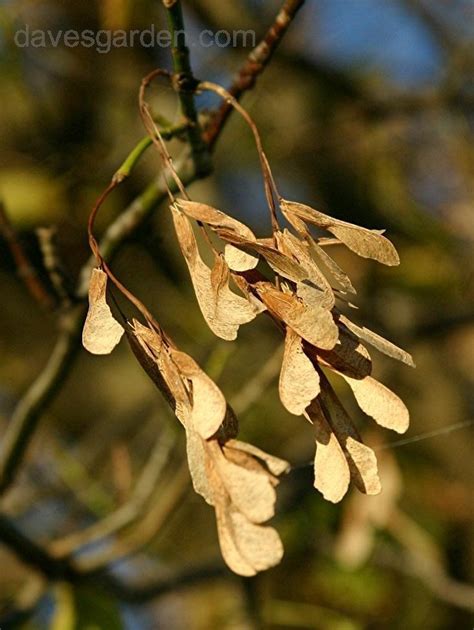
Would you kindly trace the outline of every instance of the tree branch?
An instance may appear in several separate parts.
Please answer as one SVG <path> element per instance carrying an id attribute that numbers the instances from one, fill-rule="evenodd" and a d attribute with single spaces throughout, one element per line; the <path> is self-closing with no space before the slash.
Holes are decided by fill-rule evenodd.
<path id="1" fill-rule="evenodd" d="M 71 278 L 66 272 L 58 251 L 56 236 L 57 238 L 57 230 L 55 226 L 49 227 L 40 227 L 36 229 L 36 233 L 43 260 L 43 264 L 48 274 L 51 284 L 54 289 L 60 307 L 64 309 L 70 308 L 74 300 Z"/>
<path id="2" fill-rule="evenodd" d="M 0 460 L 0 492 L 4 492 L 12 482 L 21 463 L 30 440 L 37 427 L 40 418 L 43 411 L 53 399 L 60 386 L 64 383 L 80 347 L 80 336 L 81 324 L 86 312 L 83 304 L 74 307 L 60 318 L 60 332 L 55 346 L 45 367 L 36 380 L 17 405 L 11 418 L 2 441 L 2 450 Z"/>
<path id="3" fill-rule="evenodd" d="M 7 243 L 15 263 L 19 275 L 29 292 L 42 308 L 49 310 L 53 308 L 54 302 L 48 291 L 39 278 L 36 270 L 30 260 L 18 238 L 16 233 L 9 220 L 3 202 L 0 202 L 0 232 Z"/>
<path id="4" fill-rule="evenodd" d="M 0 513 L 0 538 L 8 546 L 14 549 L 18 558 L 24 563 L 40 573 L 48 579 L 55 581 L 66 580 L 72 583 L 90 583 L 100 589 L 113 594 L 121 600 L 136 603 L 148 601 L 170 591 L 185 587 L 198 582 L 220 576 L 230 572 L 224 566 L 222 562 L 208 565 L 179 573 L 144 584 L 134 585 L 125 584 L 120 580 L 102 571 L 95 571 L 88 573 L 82 573 L 68 560 L 54 557 L 20 531 L 10 518 Z"/>
<path id="5" fill-rule="evenodd" d="M 186 45 L 186 38 L 181 4 L 180 0 L 163 0 L 167 15 L 168 22 L 172 39 L 172 54 L 175 77 L 175 89 L 177 89 L 181 105 L 181 112 L 188 126 L 187 132 L 192 152 L 196 178 L 206 177 L 212 170 L 212 164 L 209 152 L 209 148 L 203 138 L 202 130 L 198 120 L 198 116 L 194 100 L 194 90 L 197 82 L 193 75 L 190 60 L 189 50 Z"/>
<path id="6" fill-rule="evenodd" d="M 0 513 L 0 538 L 2 542 L 14 550 L 19 559 L 26 564 L 37 570 L 50 580 L 61 580 L 76 581 L 79 575 L 69 562 L 61 559 L 55 559 L 39 545 L 34 542 L 27 536 L 14 524 L 10 518 Z"/>
<path id="7" fill-rule="evenodd" d="M 161 579 L 142 585 L 126 585 L 116 580 L 107 580 L 105 585 L 107 590 L 113 593 L 122 601 L 134 604 L 146 602 L 159 597 L 171 591 L 175 591 L 204 581 L 224 576 L 229 575 L 229 570 L 220 562 L 216 561 L 215 563 L 180 572 L 166 579 Z"/>
<path id="8" fill-rule="evenodd" d="M 228 91 L 238 101 L 244 93 L 254 87 L 258 77 L 264 70 L 271 60 L 277 48 L 299 10 L 303 5 L 305 0 L 286 0 L 278 13 L 269 29 L 261 41 L 250 53 L 232 83 Z M 233 109 L 229 102 L 223 102 L 217 113 L 206 131 L 206 138 L 210 146 L 214 144 L 220 131 Z"/>

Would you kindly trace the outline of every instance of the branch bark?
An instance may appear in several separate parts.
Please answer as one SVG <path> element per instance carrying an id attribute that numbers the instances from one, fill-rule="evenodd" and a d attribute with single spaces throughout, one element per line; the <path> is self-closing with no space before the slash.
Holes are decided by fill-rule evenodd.
<path id="1" fill-rule="evenodd" d="M 194 100 L 194 89 L 197 82 L 192 73 L 189 50 L 186 45 L 186 39 L 182 9 L 180 0 L 162 0 L 167 12 L 168 22 L 172 38 L 172 48 L 173 66 L 176 79 L 175 85 L 180 99 L 181 107 L 181 112 L 188 126 L 187 132 L 195 168 L 195 174 L 198 178 L 208 176 L 212 170 L 212 163 L 208 145 L 204 140 Z"/>
<path id="2" fill-rule="evenodd" d="M 38 276 L 37 272 L 21 244 L 5 210 L 4 204 L 0 201 L 0 233 L 4 238 L 9 248 L 16 266 L 19 275 L 29 292 L 42 308 L 50 311 L 54 306 L 54 301 L 46 288 Z"/>
<path id="3" fill-rule="evenodd" d="M 254 87 L 258 77 L 265 69 L 271 60 L 277 48 L 305 0 L 286 0 L 262 40 L 250 53 L 234 79 L 228 91 L 235 99 L 239 100 L 245 92 Z M 232 107 L 228 102 L 224 102 L 218 110 L 206 132 L 206 138 L 210 146 L 214 144 L 222 128 L 232 111 Z"/>

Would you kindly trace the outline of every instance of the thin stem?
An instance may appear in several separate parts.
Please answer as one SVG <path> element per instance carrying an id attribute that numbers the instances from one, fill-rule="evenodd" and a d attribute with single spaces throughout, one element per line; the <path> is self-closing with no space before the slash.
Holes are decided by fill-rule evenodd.
<path id="1" fill-rule="evenodd" d="M 129 177 L 131 172 L 147 149 L 153 142 L 151 136 L 146 136 L 135 146 L 119 168 L 115 173 L 113 177 L 113 180 L 120 182 Z"/>
<path id="2" fill-rule="evenodd" d="M 208 81 L 199 83 L 197 90 L 207 91 L 211 91 L 217 94 L 231 105 L 244 119 L 253 133 L 261 164 L 267 201 L 269 207 L 273 231 L 279 231 L 280 228 L 276 212 L 276 207 L 274 194 L 279 195 L 270 167 L 269 163 L 264 151 L 260 134 L 256 125 L 250 115 L 226 89 L 219 85 Z"/>
<path id="3" fill-rule="evenodd" d="M 99 197 L 96 202 L 90 214 L 88 222 L 88 234 L 90 247 L 96 259 L 98 266 L 102 267 L 112 281 L 119 290 L 142 314 L 148 322 L 151 325 L 161 334 L 161 328 L 147 307 L 130 291 L 125 286 L 115 275 L 103 258 L 101 254 L 100 247 L 93 233 L 95 221 L 98 213 L 102 205 L 113 190 L 123 181 L 123 177 L 117 177 L 117 172 L 107 187 Z M 175 171 L 165 145 L 163 139 L 150 114 L 146 105 L 143 100 L 144 89 L 149 82 L 149 76 L 156 76 L 158 71 L 153 72 L 145 78 L 140 89 L 140 110 L 142 114 L 145 112 L 144 121 L 151 132 L 151 138 L 152 142 L 157 142 L 164 160 L 168 159 L 172 173 L 174 174 L 176 183 L 182 193 L 186 196 L 186 192 L 179 176 Z M 141 142 L 136 148 L 129 157 L 125 160 L 126 168 L 133 167 L 145 149 L 145 143 Z M 165 179 L 165 185 L 170 196 L 174 197 Z"/>
<path id="4" fill-rule="evenodd" d="M 106 230 L 100 241 L 100 251 L 103 259 L 110 262 L 118 250 L 137 229 L 149 218 L 159 205 L 167 196 L 167 189 L 160 178 L 149 184 L 145 189 L 114 221 Z M 95 256 L 92 256 L 84 265 L 80 273 L 80 277 L 77 289 L 77 295 L 79 299 L 83 299 L 87 296 L 91 270 L 96 264 Z M 196 180 L 193 163 L 190 159 L 184 158 L 177 163 L 176 167 L 185 186 Z M 176 192 L 176 187 L 173 182 L 170 187 L 172 191 Z"/>
<path id="5" fill-rule="evenodd" d="M 161 333 L 161 328 L 145 305 L 130 291 L 123 284 L 114 274 L 101 255 L 100 247 L 93 233 L 95 220 L 102 205 L 109 195 L 120 183 L 116 180 L 112 179 L 109 185 L 99 197 L 95 204 L 88 221 L 88 234 L 90 247 L 96 259 L 98 267 L 101 267 L 119 290 L 142 314 L 145 318 L 157 331 Z"/>
<path id="6" fill-rule="evenodd" d="M 57 230 L 55 226 L 50 227 L 43 227 L 37 228 L 36 233 L 43 260 L 43 265 L 46 270 L 62 309 L 66 309 L 71 306 L 74 300 L 71 280 L 65 269 L 58 251 L 57 242 Z"/>
<path id="7" fill-rule="evenodd" d="M 139 141 L 139 143 L 135 146 L 114 175 L 112 178 L 120 183 L 129 176 L 145 152 L 153 143 L 153 137 L 148 135 Z M 187 122 L 179 125 L 166 127 L 159 130 L 162 138 L 168 140 L 179 136 L 186 131 L 188 127 Z"/>
<path id="8" fill-rule="evenodd" d="M 37 379 L 23 397 L 13 413 L 2 441 L 2 449 L 0 459 L 0 493 L 6 490 L 13 480 L 22 461 L 27 447 L 37 427 L 38 422 L 43 411 L 54 398 L 57 391 L 64 383 L 80 347 L 80 332 L 85 310 L 82 303 L 62 316 L 59 337 L 46 365 Z"/>
<path id="9" fill-rule="evenodd" d="M 156 69 L 150 73 L 142 80 L 139 92 L 139 110 L 144 125 L 149 134 L 150 138 L 157 148 L 162 160 L 165 171 L 169 170 L 179 190 L 184 197 L 188 198 L 185 188 L 174 166 L 173 161 L 169 153 L 160 130 L 157 127 L 151 114 L 149 106 L 145 99 L 146 90 L 153 79 L 159 76 L 165 76 L 168 80 L 172 81 L 172 77 L 168 72 L 161 69 Z M 169 189 L 166 178 L 166 174 L 164 174 L 164 180 L 167 187 L 170 198 L 173 201 L 172 191 Z"/>
<path id="10" fill-rule="evenodd" d="M 102 259 L 99 246 L 94 236 L 94 226 L 97 215 L 102 205 L 110 194 L 119 184 L 120 182 L 112 180 L 107 187 L 101 194 L 97 200 L 89 216 L 87 229 L 88 233 L 89 244 L 92 251 L 96 258 L 98 267 L 102 264 Z"/>
<path id="11" fill-rule="evenodd" d="M 106 262 L 102 260 L 102 267 L 108 276 L 119 290 L 137 309 L 143 315 L 150 325 L 154 327 L 158 333 L 162 334 L 161 327 L 147 307 L 130 291 L 125 286 L 114 274 Z"/>
<path id="12" fill-rule="evenodd" d="M 203 138 L 202 130 L 198 120 L 198 116 L 194 101 L 194 89 L 197 82 L 192 73 L 189 50 L 186 45 L 186 39 L 185 28 L 181 4 L 180 0 L 171 1 L 163 0 L 163 4 L 166 10 L 169 28 L 172 38 L 172 55 L 174 72 L 177 76 L 175 85 L 180 101 L 182 114 L 188 124 L 188 136 L 191 147 L 193 160 L 197 178 L 206 177 L 213 170 L 208 147 Z"/>

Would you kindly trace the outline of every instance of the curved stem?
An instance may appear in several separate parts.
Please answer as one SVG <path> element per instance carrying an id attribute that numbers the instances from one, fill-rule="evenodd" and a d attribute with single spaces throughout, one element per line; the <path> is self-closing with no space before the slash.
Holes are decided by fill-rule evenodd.
<path id="1" fill-rule="evenodd" d="M 144 125 L 153 143 L 157 148 L 162 160 L 165 170 L 168 169 L 172 176 L 181 194 L 186 198 L 188 198 L 185 188 L 176 170 L 163 138 L 152 117 L 149 106 L 145 99 L 145 93 L 147 88 L 153 79 L 159 76 L 165 77 L 172 82 L 172 77 L 168 71 L 158 68 L 146 76 L 142 81 L 139 92 L 139 110 Z M 166 179 L 166 175 L 164 175 L 165 181 L 171 201 L 174 200 Z"/>
<path id="2" fill-rule="evenodd" d="M 161 333 L 161 328 L 154 318 L 150 311 L 146 307 L 132 292 L 130 292 L 114 274 L 103 258 L 100 251 L 100 247 L 93 233 L 95 220 L 100 209 L 103 203 L 111 192 L 118 186 L 119 182 L 114 179 L 100 196 L 96 202 L 88 220 L 88 230 L 89 244 L 98 264 L 105 272 L 122 294 L 142 313 L 149 323 L 153 325 Z"/>
<path id="3" fill-rule="evenodd" d="M 211 91 L 217 94 L 224 100 L 230 104 L 244 119 L 253 133 L 261 165 L 264 181 L 265 193 L 271 217 L 272 225 L 274 231 L 279 231 L 280 228 L 276 212 L 276 207 L 274 194 L 279 197 L 275 182 L 268 160 L 264 151 L 261 137 L 257 127 L 250 115 L 230 93 L 226 89 L 219 85 L 205 80 L 197 85 L 197 89 L 203 91 Z"/>

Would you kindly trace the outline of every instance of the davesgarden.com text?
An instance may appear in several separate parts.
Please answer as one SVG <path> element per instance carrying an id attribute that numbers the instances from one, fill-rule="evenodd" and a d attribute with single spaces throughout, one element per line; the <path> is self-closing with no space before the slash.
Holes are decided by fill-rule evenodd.
<path id="1" fill-rule="evenodd" d="M 200 31 L 191 37 L 183 31 L 178 30 L 173 33 L 165 29 L 160 31 L 153 25 L 146 29 L 124 30 L 109 30 L 103 29 L 95 31 L 88 29 L 79 31 L 73 29 L 52 31 L 54 30 L 31 29 L 29 25 L 25 25 L 22 29 L 16 31 L 14 37 L 14 44 L 20 48 L 54 48 L 62 46 L 69 48 L 83 47 L 95 49 L 98 53 L 105 54 L 116 48 L 130 48 L 137 47 L 150 48 L 157 47 L 164 48 L 175 47 L 178 42 L 184 42 L 189 47 L 200 46 L 206 48 L 215 46 L 220 48 L 231 47 L 255 47 L 256 41 L 256 33 L 252 30 L 238 30 L 230 31 L 224 30 L 214 31 L 207 29 Z"/>

